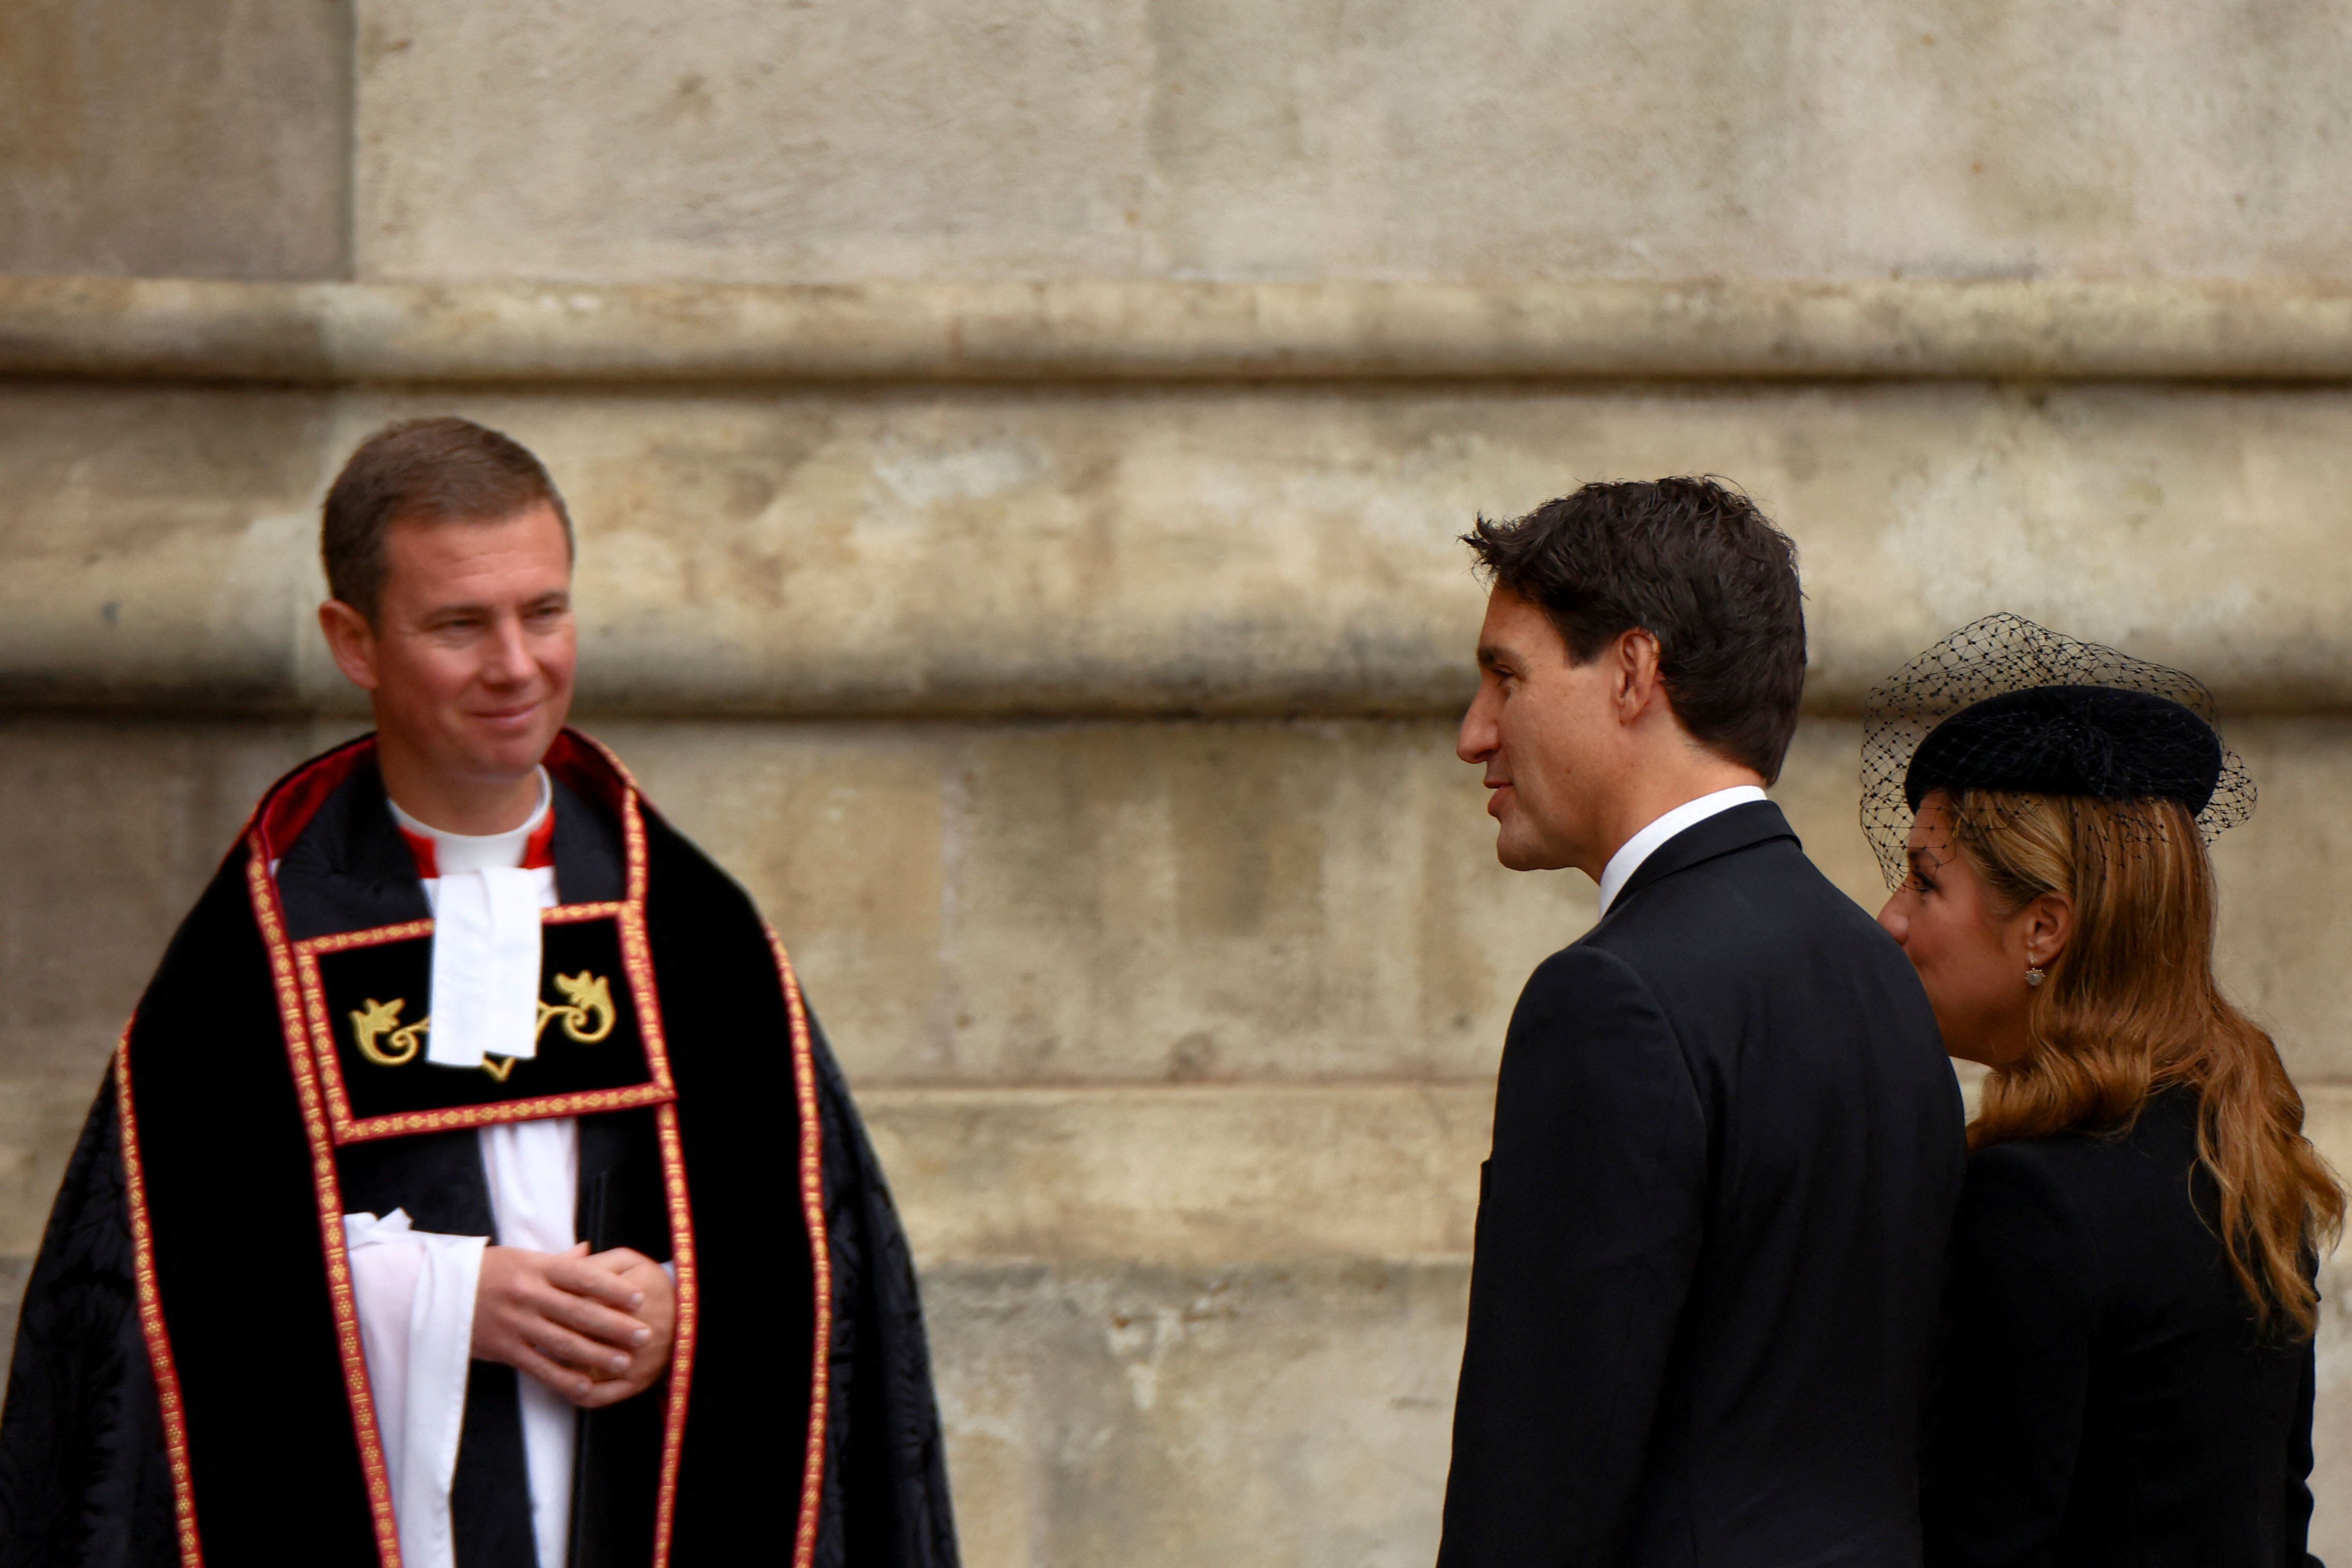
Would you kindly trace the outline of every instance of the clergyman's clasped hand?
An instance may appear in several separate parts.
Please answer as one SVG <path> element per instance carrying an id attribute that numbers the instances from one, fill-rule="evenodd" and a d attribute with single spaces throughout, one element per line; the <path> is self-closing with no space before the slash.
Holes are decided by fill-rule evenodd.
<path id="1" fill-rule="evenodd" d="M 624 1247 L 592 1255 L 583 1241 L 562 1254 L 491 1245 L 484 1252 L 476 1298 L 472 1348 L 473 1357 L 512 1365 L 585 1409 L 602 1408 L 645 1391 L 668 1364 L 675 1323 L 675 1290 L 666 1270 L 641 1253 Z"/>

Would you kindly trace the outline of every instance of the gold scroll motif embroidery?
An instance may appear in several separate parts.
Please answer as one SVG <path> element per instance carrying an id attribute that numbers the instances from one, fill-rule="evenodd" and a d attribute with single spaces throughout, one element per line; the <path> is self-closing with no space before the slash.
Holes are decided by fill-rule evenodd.
<path id="1" fill-rule="evenodd" d="M 584 969 L 576 976 L 554 975 L 554 985 L 566 1000 L 561 1005 L 540 1000 L 535 1039 L 542 1039 L 551 1022 L 560 1022 L 564 1035 L 576 1042 L 593 1045 L 609 1037 L 618 1019 L 608 979 Z M 350 1012 L 357 1047 L 366 1059 L 378 1066 L 397 1067 L 415 1061 L 431 1027 L 429 1017 L 404 1026 L 399 1021 L 405 1006 L 404 998 L 383 1002 L 370 997 L 362 1009 Z M 517 1058 L 486 1056 L 481 1069 L 501 1082 L 506 1082 Z"/>
<path id="2" fill-rule="evenodd" d="M 617 1019 L 608 977 L 597 977 L 584 969 L 577 976 L 554 975 L 554 984 L 570 1005 L 558 1007 L 542 1000 L 539 1003 L 538 1035 L 542 1036 L 551 1019 L 562 1019 L 564 1034 L 578 1043 L 596 1044 L 609 1036 Z M 601 1018 L 601 1022 L 593 1024 L 590 1019 Z"/>
<path id="3" fill-rule="evenodd" d="M 384 1004 L 371 997 L 363 1009 L 351 1013 L 357 1045 L 364 1058 L 380 1066 L 394 1067 L 405 1064 L 417 1055 L 430 1021 L 425 1019 L 403 1027 L 398 1022 L 406 1002 L 402 998 Z M 388 1051 L 377 1041 L 389 1034 L 392 1049 Z"/>

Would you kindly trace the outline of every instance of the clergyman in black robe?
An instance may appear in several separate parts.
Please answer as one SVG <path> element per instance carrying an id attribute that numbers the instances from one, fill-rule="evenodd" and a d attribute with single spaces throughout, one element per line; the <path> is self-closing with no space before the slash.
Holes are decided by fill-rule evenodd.
<path id="1" fill-rule="evenodd" d="M 331 597 L 319 613 L 337 665 L 372 696 L 378 729 L 298 768 L 268 791 L 168 948 L 126 1031 L 67 1176 L 24 1301 L 0 1437 L 0 1565 L 52 1568 L 300 1563 L 335 1568 L 688 1568 L 741 1562 L 954 1568 L 954 1542 L 923 1327 L 906 1243 L 856 1113 L 782 949 L 741 889 L 660 818 L 612 755 L 564 725 L 575 660 L 570 519 L 543 465 L 512 439 L 460 419 L 395 424 L 362 444 L 326 497 L 321 544 Z"/>

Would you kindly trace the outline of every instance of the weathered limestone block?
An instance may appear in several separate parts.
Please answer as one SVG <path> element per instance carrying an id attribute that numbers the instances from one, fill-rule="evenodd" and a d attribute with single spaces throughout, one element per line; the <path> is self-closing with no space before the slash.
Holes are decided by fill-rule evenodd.
<path id="1" fill-rule="evenodd" d="M 165 946 L 218 865 L 261 789 L 297 760 L 324 745 L 302 724 L 189 723 L 162 719 L 58 720 L 0 716 L 0 1076 L 57 1075 L 85 1103 Z M 26 1234 L 0 1218 L 0 1252 Z"/>
<path id="2" fill-rule="evenodd" d="M 2268 6 L 2258 27 L 2225 0 L 2178 5 L 2146 26 L 2098 11 L 1949 0 L 1898 10 L 1847 0 L 1771 5 L 1580 5 L 1255 6 L 1228 0 L 1061 0 L 1013 19 L 976 0 L 772 6 L 723 0 L 671 5 L 655 22 L 624 3 L 473 6 L 448 0 L 359 0 L 356 259 L 362 277 L 869 280 L 876 277 L 1181 275 L 1223 277 L 2318 275 L 2336 268 L 2352 228 L 2329 117 L 2352 38 L 2326 5 Z"/>
<path id="3" fill-rule="evenodd" d="M 965 1559 L 976 1568 L 1044 1568 L 1050 1564 L 1150 1564 L 1153 1568 L 1420 1568 L 1434 1556 L 1468 1275 L 1462 1261 L 1391 1262 L 1310 1260 L 1236 1268 L 967 1266 L 928 1270 L 924 1279 Z"/>
<path id="4" fill-rule="evenodd" d="M 1003 1089 L 872 1088 L 859 1098 L 913 1243 L 927 1267 L 1011 1258 L 1070 1265 L 1129 1260 L 1186 1268 L 1318 1258 L 1408 1259 L 1469 1255 L 1480 1166 L 1491 1144 L 1491 1082 L 1320 1085 L 1241 1084 Z"/>
<path id="5" fill-rule="evenodd" d="M 1457 1076 L 1488 1070 L 1520 977 L 1591 917 L 1592 891 L 1562 879 L 1515 878 L 1495 864 L 1476 775 L 1450 756 L 1450 733 L 1426 723 L 705 730 L 686 734 L 605 727 L 641 764 L 646 786 L 747 879 L 797 954 L 814 1000 L 854 1071 L 871 1079 L 984 1082 Z"/>
<path id="6" fill-rule="evenodd" d="M 1429 714 L 1463 701 L 1481 597 L 1454 537 L 1476 513 L 1514 515 L 1590 477 L 1708 470 L 1740 479 L 1799 538 L 1811 597 L 1816 708 L 1851 711 L 1884 673 L 1959 622 L 2000 608 L 2195 670 L 2236 710 L 2302 711 L 2352 703 L 2352 555 L 2339 547 L 2351 518 L 2352 399 L 2339 390 L 2004 389 L 1950 384 L 1730 391 L 1553 387 L 873 390 L 597 395 L 159 392 L 84 386 L 0 388 L 0 695 L 21 703 L 189 701 L 302 709 L 343 700 L 309 615 L 320 591 L 311 509 L 342 455 L 384 419 L 454 408 L 509 429 L 548 457 L 579 517 L 586 695 L 608 711 L 805 715 Z"/>
<path id="7" fill-rule="evenodd" d="M 652 17 L 622 5 L 451 6 L 360 0 L 356 235 L 370 275 L 594 277 L 614 267 L 632 277 L 806 277 L 1131 273 L 1143 179 L 1145 47 L 1134 5 L 1064 0 L 1011 14 L 958 2 L 775 6 L 751 0 L 698 0 Z M 514 222 L 501 239 L 484 233 L 485 194 Z"/>
<path id="8" fill-rule="evenodd" d="M 296 648 L 319 639 L 310 613 L 321 594 L 316 508 L 331 475 L 331 396 L 316 392 L 261 392 L 227 397 L 191 389 L 114 389 L 99 396 L 76 388 L 15 383 L 0 391 L 0 699 L 98 699 L 168 710 L 180 702 L 281 706 L 296 684 Z"/>
<path id="9" fill-rule="evenodd" d="M 335 0 L 12 0 L 0 22 L 0 271 L 277 278 L 339 276 L 344 270 L 351 75 L 348 10 Z"/>

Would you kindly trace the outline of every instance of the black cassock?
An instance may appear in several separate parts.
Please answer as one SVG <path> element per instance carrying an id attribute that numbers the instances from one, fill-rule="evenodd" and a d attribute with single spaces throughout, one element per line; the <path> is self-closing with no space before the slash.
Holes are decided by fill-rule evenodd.
<path id="1" fill-rule="evenodd" d="M 405 1208 L 419 1230 L 492 1234 L 478 1127 L 543 1115 L 578 1117 L 583 1239 L 635 1248 L 676 1268 L 678 1313 L 672 1372 L 643 1395 L 583 1419 L 576 1454 L 572 1564 L 955 1564 L 956 1551 L 922 1317 L 905 1237 L 844 1082 L 774 939 L 742 890 L 652 810 L 609 753 L 571 730 L 551 750 L 559 908 L 547 914 L 540 1054 L 474 1071 L 435 1067 L 416 1056 L 430 967 L 430 913 L 365 738 L 303 765 L 275 786 L 172 943 L 135 1015 L 73 1156 L 25 1298 L 0 1434 L 0 1566 L 393 1563 L 396 1535 L 341 1237 L 341 1213 Z M 460 1568 L 528 1568 L 534 1557 L 514 1371 L 473 1364 L 451 1505 Z"/>

